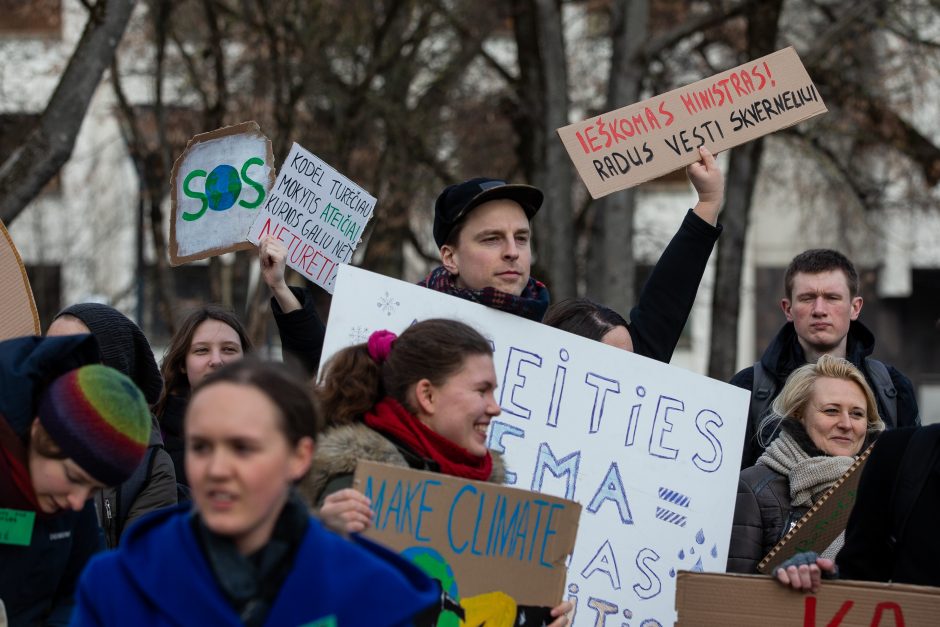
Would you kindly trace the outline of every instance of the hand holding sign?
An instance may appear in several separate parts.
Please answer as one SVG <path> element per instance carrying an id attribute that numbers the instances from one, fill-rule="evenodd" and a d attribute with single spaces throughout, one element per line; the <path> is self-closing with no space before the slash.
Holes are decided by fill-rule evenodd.
<path id="1" fill-rule="evenodd" d="M 169 253 L 171 266 L 252 247 L 244 238 L 275 179 L 271 141 L 263 135 L 257 122 L 246 122 L 195 136 L 174 164 L 171 179 L 171 208 Z"/>
<path id="2" fill-rule="evenodd" d="M 706 145 L 714 152 L 727 149 L 825 112 L 827 108 L 792 47 L 661 95 L 557 130 L 582 179 L 593 197 L 597 198 L 666 174 L 698 159 L 697 149 Z"/>
<path id="3" fill-rule="evenodd" d="M 271 193 L 248 233 L 248 240 L 257 245 L 265 235 L 271 235 L 284 244 L 287 250 L 286 264 L 331 293 L 339 264 L 348 263 L 374 210 L 376 199 L 314 155 L 295 143 L 281 169 Z"/>

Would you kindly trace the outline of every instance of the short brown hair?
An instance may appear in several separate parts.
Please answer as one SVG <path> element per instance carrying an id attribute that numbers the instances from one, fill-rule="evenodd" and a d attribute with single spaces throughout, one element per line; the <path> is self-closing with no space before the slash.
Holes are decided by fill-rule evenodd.
<path id="1" fill-rule="evenodd" d="M 784 279 L 785 298 L 792 299 L 792 293 L 794 278 L 797 273 L 816 274 L 840 269 L 845 275 L 850 294 L 853 298 L 858 295 L 859 287 L 859 278 L 854 265 L 846 256 L 836 250 L 828 249 L 810 249 L 795 256 L 787 268 Z"/>

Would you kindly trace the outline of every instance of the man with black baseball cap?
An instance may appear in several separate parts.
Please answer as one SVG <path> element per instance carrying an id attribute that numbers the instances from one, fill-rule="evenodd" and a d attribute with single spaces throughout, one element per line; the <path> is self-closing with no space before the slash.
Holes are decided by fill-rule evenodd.
<path id="1" fill-rule="evenodd" d="M 436 200 L 433 233 L 441 254 L 442 265 L 431 272 L 421 285 L 537 321 L 541 320 L 549 304 L 549 292 L 544 284 L 530 277 L 531 257 L 531 232 L 529 222 L 543 203 L 543 192 L 529 185 L 509 184 L 502 180 L 480 177 L 446 187 Z"/>

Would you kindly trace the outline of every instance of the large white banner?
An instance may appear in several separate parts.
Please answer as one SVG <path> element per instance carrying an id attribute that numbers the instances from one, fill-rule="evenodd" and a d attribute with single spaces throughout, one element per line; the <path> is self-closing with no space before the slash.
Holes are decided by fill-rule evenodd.
<path id="1" fill-rule="evenodd" d="M 324 359 L 348 345 L 365 341 L 371 332 L 385 328 L 399 333 L 417 320 L 435 317 L 453 318 L 468 323 L 492 340 L 499 386 L 496 395 L 503 412 L 490 425 L 489 447 L 504 453 L 511 472 L 509 484 L 579 501 L 584 509 L 567 579 L 568 598 L 576 603 L 576 627 L 632 625 L 636 627 L 672 626 L 675 616 L 676 573 L 680 570 L 725 571 L 749 398 L 746 391 L 715 380 L 425 288 L 344 265 L 339 269 L 323 353 Z"/>

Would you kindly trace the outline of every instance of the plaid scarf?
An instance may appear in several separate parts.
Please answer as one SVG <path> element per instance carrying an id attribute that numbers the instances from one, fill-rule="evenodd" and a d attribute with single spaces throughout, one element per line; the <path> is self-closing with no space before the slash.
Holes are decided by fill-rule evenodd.
<path id="1" fill-rule="evenodd" d="M 441 292 L 535 321 L 540 323 L 550 303 L 550 296 L 547 287 L 542 283 L 530 277 L 520 297 L 489 287 L 478 290 L 457 287 L 456 282 L 456 277 L 448 272 L 443 266 L 439 266 L 430 273 L 419 285 L 436 291 Z"/>

